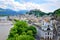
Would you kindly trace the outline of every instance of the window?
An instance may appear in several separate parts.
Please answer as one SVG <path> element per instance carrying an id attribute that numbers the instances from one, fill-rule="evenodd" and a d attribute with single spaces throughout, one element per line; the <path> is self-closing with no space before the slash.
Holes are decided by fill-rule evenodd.
<path id="1" fill-rule="evenodd" d="M 52 35 L 52 33 L 49 34 Z"/>
<path id="2" fill-rule="evenodd" d="M 46 32 L 45 35 L 48 35 Z"/>
<path id="3" fill-rule="evenodd" d="M 49 31 L 48 34 L 49 36 Z"/>

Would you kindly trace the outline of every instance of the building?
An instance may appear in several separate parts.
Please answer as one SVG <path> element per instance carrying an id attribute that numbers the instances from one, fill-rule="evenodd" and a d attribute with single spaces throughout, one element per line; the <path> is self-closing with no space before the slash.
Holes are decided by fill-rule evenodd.
<path id="1" fill-rule="evenodd" d="M 58 21 L 57 26 L 57 40 L 60 40 L 60 23 Z"/>
<path id="2" fill-rule="evenodd" d="M 41 30 L 38 30 L 38 35 L 41 37 L 39 38 L 43 38 L 45 40 L 53 40 L 54 33 L 53 32 L 54 28 L 53 23 L 53 21 L 47 18 L 45 18 L 41 21 L 41 25 L 39 29 Z"/>
<path id="3" fill-rule="evenodd" d="M 31 15 L 27 14 L 23 14 L 21 15 L 13 16 L 9 16 L 9 19 L 14 20 L 15 19 L 20 20 L 24 20 L 34 22 L 38 22 L 38 18 L 34 15 L 33 14 Z"/>
<path id="4" fill-rule="evenodd" d="M 6 16 L 1 16 L 0 18 L 0 22 L 4 22 L 8 20 L 8 17 Z"/>

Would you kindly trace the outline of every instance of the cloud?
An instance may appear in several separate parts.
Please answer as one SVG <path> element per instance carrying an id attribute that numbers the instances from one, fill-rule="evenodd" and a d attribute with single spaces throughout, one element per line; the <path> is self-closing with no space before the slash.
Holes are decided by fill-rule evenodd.
<path id="1" fill-rule="evenodd" d="M 44 0 L 50 2 L 56 2 L 60 0 L 58 0 Z"/>
<path id="2" fill-rule="evenodd" d="M 13 0 L 0 0 L 0 8 L 6 8 L 18 11 L 21 10 L 28 10 L 35 9 L 39 9 L 45 12 L 50 12 L 55 10 L 59 8 L 60 8 L 60 4 L 59 6 L 60 2 L 59 0 L 43 0 L 48 2 L 47 3 L 39 4 L 40 3 L 30 2 L 33 0 L 26 2 L 23 0 L 18 1 L 20 2 Z M 37 0 L 35 0 L 35 1 L 36 1 Z"/>

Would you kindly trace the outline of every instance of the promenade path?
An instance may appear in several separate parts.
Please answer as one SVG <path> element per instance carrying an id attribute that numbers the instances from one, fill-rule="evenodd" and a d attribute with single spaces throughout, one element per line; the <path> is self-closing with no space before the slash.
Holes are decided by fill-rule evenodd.
<path id="1" fill-rule="evenodd" d="M 13 25 L 12 26 L 12 22 L 8 21 L 6 22 L 0 22 L 0 40 L 6 40 L 8 36 L 10 29 Z"/>

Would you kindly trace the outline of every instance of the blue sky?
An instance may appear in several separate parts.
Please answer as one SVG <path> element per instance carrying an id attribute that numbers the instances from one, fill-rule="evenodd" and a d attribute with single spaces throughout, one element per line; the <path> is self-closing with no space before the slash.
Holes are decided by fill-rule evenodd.
<path id="1" fill-rule="evenodd" d="M 0 8 L 9 9 L 16 10 L 14 11 L 25 10 L 38 9 L 44 12 L 52 12 L 57 9 L 60 8 L 60 0 L 0 0 Z"/>
<path id="2" fill-rule="evenodd" d="M 31 2 L 39 4 L 46 3 L 48 2 L 44 0 L 22 0 L 25 2 Z M 14 1 L 21 2 L 20 0 L 16 0 Z"/>

